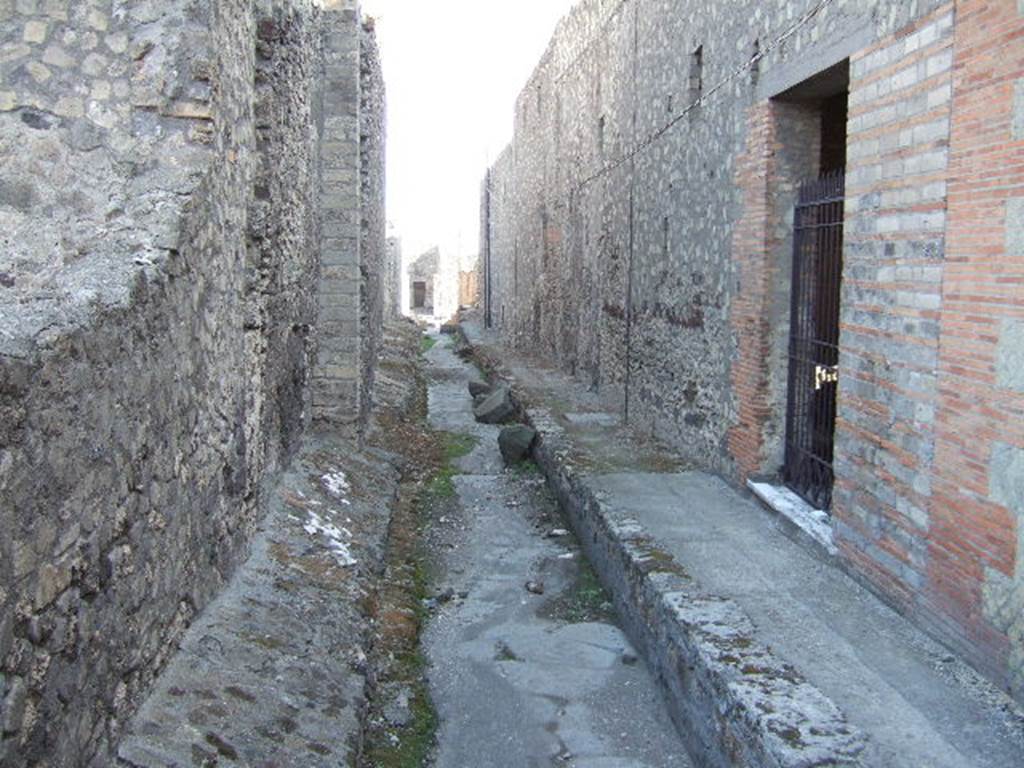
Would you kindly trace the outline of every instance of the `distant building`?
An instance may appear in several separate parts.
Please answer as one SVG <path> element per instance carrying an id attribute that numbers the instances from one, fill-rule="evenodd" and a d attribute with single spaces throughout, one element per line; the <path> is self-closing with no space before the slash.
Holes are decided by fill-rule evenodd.
<path id="1" fill-rule="evenodd" d="M 441 256 L 439 247 L 434 247 L 417 258 L 408 268 L 409 295 L 410 299 L 409 309 L 414 316 L 433 316 L 435 307 L 435 286 L 440 268 Z"/>

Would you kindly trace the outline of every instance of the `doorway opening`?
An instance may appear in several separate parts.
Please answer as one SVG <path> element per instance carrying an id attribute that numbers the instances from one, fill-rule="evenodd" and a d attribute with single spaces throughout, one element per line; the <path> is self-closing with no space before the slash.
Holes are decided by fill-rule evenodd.
<path id="1" fill-rule="evenodd" d="M 416 281 L 413 285 L 413 309 L 421 309 L 425 308 L 426 298 L 426 282 Z"/>
<path id="2" fill-rule="evenodd" d="M 845 61 L 784 93 L 779 99 L 797 104 L 815 131 L 813 146 L 806 156 L 812 163 L 798 188 L 793 214 L 786 422 L 782 479 L 787 486 L 816 510 L 830 511 L 834 478 L 833 464 L 839 366 L 840 303 L 842 271 L 849 67 Z"/>

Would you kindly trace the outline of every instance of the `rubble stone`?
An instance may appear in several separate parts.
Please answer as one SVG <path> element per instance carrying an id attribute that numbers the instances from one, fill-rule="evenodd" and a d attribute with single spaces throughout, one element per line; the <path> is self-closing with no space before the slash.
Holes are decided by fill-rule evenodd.
<path id="1" fill-rule="evenodd" d="M 532 447 L 537 437 L 536 431 L 531 426 L 517 425 L 502 429 L 498 438 L 499 447 L 504 460 L 507 465 L 519 463 L 529 458 Z"/>
<path id="2" fill-rule="evenodd" d="M 474 415 L 477 421 L 488 424 L 498 424 L 504 422 L 514 414 L 515 410 L 510 391 L 506 386 L 497 388 L 478 405 L 474 407 Z"/>

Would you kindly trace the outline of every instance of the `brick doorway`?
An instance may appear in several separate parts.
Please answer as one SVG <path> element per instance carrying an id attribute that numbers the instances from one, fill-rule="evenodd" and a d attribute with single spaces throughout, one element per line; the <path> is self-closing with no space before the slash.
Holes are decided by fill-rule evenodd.
<path id="1" fill-rule="evenodd" d="M 831 509 L 832 487 L 834 482 L 833 459 L 839 367 L 839 339 L 849 75 L 848 62 L 844 61 L 780 95 L 777 100 L 792 106 L 777 112 L 783 122 L 778 126 L 783 143 L 795 148 L 794 136 L 807 143 L 791 157 L 787 175 L 800 181 L 792 211 L 791 268 L 786 354 L 786 399 L 782 475 L 785 485 L 816 510 L 826 512 Z"/>

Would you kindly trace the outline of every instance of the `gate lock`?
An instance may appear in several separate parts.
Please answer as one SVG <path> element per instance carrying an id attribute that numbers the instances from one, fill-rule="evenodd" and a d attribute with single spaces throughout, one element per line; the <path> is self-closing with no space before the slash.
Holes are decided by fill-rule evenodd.
<path id="1" fill-rule="evenodd" d="M 831 366 L 817 365 L 815 368 L 815 391 L 821 390 L 826 383 L 837 383 L 839 378 L 838 366 Z"/>

